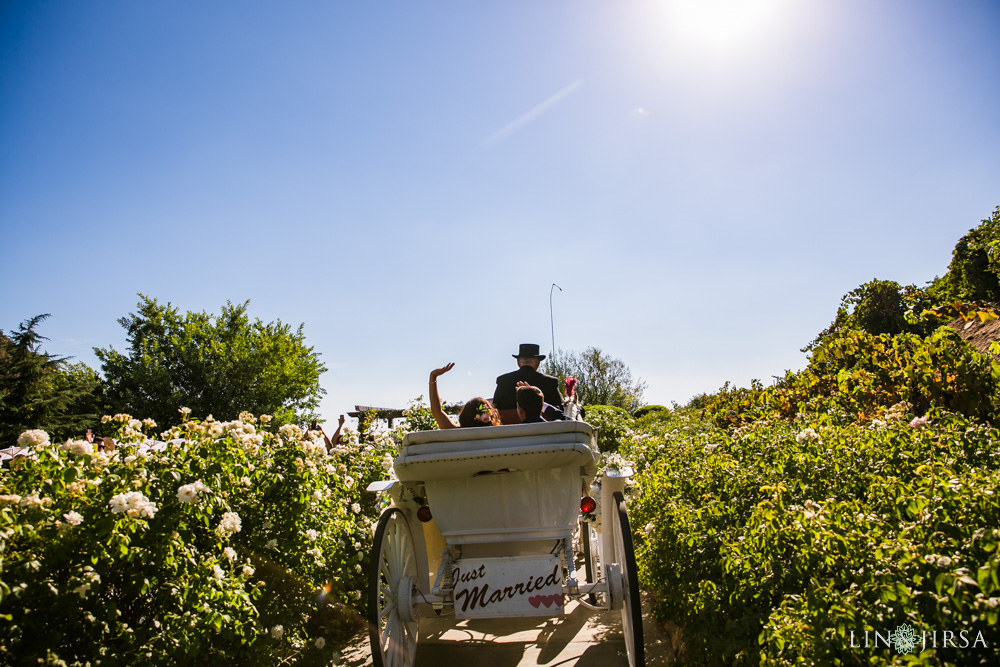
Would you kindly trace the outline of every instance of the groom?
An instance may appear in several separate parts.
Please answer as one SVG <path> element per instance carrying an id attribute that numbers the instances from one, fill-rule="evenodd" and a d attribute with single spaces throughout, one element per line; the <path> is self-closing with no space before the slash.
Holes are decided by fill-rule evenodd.
<path id="1" fill-rule="evenodd" d="M 559 391 L 559 382 L 557 378 L 541 373 L 537 370 L 540 364 L 546 357 L 539 354 L 539 345 L 524 343 L 519 346 L 519 352 L 512 356 L 516 358 L 519 368 L 515 371 L 497 377 L 493 403 L 498 410 L 512 410 L 517 408 L 516 396 L 517 382 L 525 382 L 541 390 L 546 403 L 560 409 L 563 405 L 562 397 Z"/>

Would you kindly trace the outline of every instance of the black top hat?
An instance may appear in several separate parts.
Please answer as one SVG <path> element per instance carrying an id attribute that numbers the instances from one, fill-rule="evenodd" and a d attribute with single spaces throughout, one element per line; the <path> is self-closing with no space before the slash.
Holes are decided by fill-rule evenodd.
<path id="1" fill-rule="evenodd" d="M 543 361 L 547 355 L 539 355 L 539 345 L 537 344 L 523 343 L 519 345 L 519 352 L 511 356 L 515 358 L 523 357 L 530 358 L 536 358 Z"/>

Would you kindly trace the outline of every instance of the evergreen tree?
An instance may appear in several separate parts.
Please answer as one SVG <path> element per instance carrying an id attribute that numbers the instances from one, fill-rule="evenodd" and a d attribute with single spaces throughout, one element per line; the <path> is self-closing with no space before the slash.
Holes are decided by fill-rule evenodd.
<path id="1" fill-rule="evenodd" d="M 41 341 L 48 340 L 35 329 L 50 315 L 42 314 L 21 322 L 17 330 L 8 335 L 0 330 L 0 448 L 14 445 L 19 434 L 25 430 L 39 428 L 47 431 L 54 441 L 74 436 L 80 437 L 85 429 L 96 425 L 101 407 L 99 378 L 95 372 L 84 364 L 66 364 L 66 359 L 54 356 L 41 350 Z"/>

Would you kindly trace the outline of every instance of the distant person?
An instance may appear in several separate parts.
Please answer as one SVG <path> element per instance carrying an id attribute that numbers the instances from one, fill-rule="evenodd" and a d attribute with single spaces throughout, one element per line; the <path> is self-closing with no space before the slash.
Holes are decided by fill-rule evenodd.
<path id="1" fill-rule="evenodd" d="M 459 421 L 457 425 L 443 412 L 436 384 L 436 378 L 454 368 L 454 363 L 449 363 L 444 367 L 431 371 L 429 381 L 429 396 L 430 408 L 439 429 L 449 429 L 461 427 L 472 427 L 497 426 L 501 425 L 500 417 L 496 409 L 487 399 L 480 397 L 473 398 L 464 405 L 459 415 Z"/>
<path id="2" fill-rule="evenodd" d="M 322 435 L 326 447 L 328 452 L 340 444 L 342 440 L 341 432 L 346 421 L 344 415 L 340 415 L 338 421 L 338 426 L 332 438 L 327 435 L 321 424 L 314 420 L 310 427 L 309 431 L 319 431 Z"/>
<path id="3" fill-rule="evenodd" d="M 497 377 L 493 404 L 499 410 L 512 410 L 517 407 L 516 394 L 517 382 L 524 382 L 541 390 L 546 403 L 561 410 L 563 405 L 563 400 L 559 390 L 559 382 L 557 378 L 541 373 L 537 370 L 541 362 L 547 356 L 539 354 L 539 345 L 523 343 L 519 347 L 519 353 L 511 356 L 517 359 L 518 370 Z"/>
<path id="4" fill-rule="evenodd" d="M 542 417 L 542 411 L 545 404 L 543 395 L 540 389 L 536 387 L 528 385 L 524 385 L 519 387 L 516 391 L 516 409 L 519 417 L 522 423 L 542 423 L 546 421 Z"/>

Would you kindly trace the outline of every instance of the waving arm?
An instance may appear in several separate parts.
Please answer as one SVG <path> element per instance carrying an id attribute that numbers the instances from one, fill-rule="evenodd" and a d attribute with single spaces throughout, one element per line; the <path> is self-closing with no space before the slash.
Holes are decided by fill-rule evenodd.
<path id="1" fill-rule="evenodd" d="M 436 383 L 437 377 L 449 371 L 455 366 L 453 362 L 443 367 L 431 371 L 429 379 L 429 396 L 430 408 L 439 429 L 458 428 L 443 411 L 441 405 Z"/>

